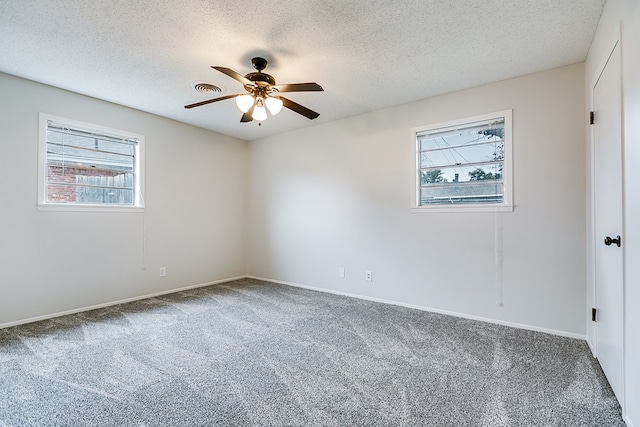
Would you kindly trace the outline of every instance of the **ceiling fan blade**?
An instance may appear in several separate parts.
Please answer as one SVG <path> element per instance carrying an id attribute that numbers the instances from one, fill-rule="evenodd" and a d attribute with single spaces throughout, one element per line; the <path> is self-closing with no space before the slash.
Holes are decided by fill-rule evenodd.
<path id="1" fill-rule="evenodd" d="M 310 82 L 308 83 L 300 83 L 288 84 L 276 85 L 272 87 L 279 92 L 294 92 L 317 91 L 323 91 L 323 88 L 315 82 Z"/>
<path id="2" fill-rule="evenodd" d="M 186 105 L 184 108 L 188 109 L 220 101 L 232 98 L 242 94 L 231 94 L 233 95 L 228 95 L 221 97 L 208 100 L 199 102 L 197 103 Z"/>
<path id="3" fill-rule="evenodd" d="M 231 69 L 225 67 L 215 66 L 210 66 L 213 68 L 240 82 L 244 85 L 253 85 L 253 82 L 248 79 L 247 78 Z"/>
<path id="4" fill-rule="evenodd" d="M 279 98 L 283 101 L 283 106 L 308 118 L 312 120 L 318 117 L 320 114 L 284 97 L 280 96 Z"/>
<path id="5" fill-rule="evenodd" d="M 249 122 L 253 121 L 253 117 L 252 117 L 254 109 L 256 105 L 256 104 L 255 100 L 254 103 L 249 110 L 245 113 L 243 115 L 241 118 L 240 122 Z"/>

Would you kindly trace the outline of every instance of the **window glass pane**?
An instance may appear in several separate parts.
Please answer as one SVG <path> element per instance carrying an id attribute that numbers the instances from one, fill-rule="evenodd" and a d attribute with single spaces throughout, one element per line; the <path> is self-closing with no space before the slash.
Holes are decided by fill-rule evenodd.
<path id="1" fill-rule="evenodd" d="M 436 149 L 450 148 L 455 146 L 466 145 L 481 142 L 486 142 L 504 139 L 504 118 L 500 118 L 489 122 L 478 123 L 474 123 L 455 129 L 437 130 L 432 132 L 428 132 L 418 135 L 420 151 Z"/>
<path id="2" fill-rule="evenodd" d="M 134 193 L 134 173 L 122 173 L 101 169 L 90 169 L 75 167 L 50 166 L 48 167 L 47 186 L 47 201 L 58 203 L 114 204 L 125 205 L 131 205 L 135 204 Z"/>
<path id="3" fill-rule="evenodd" d="M 420 185 L 428 185 L 475 181 L 501 181 L 503 177 L 503 162 L 489 163 L 491 164 L 465 166 L 459 165 L 433 169 L 420 170 Z"/>
<path id="4" fill-rule="evenodd" d="M 49 132 L 48 135 L 47 154 L 48 164 L 56 163 L 60 164 L 65 163 L 70 163 L 92 167 L 101 167 L 126 171 L 133 171 L 135 160 L 134 156 L 135 152 L 135 146 L 131 144 L 65 134 L 57 132 Z"/>
<path id="5" fill-rule="evenodd" d="M 426 186 L 421 188 L 420 193 L 420 205 L 446 204 L 469 204 L 492 203 L 501 203 L 503 200 L 503 188 L 502 183 L 493 181 L 487 181 L 483 182 L 455 183 L 439 186 Z"/>
<path id="6" fill-rule="evenodd" d="M 472 211 L 482 211 L 494 204 L 499 211 L 507 211 L 512 209 L 511 170 L 511 110 L 497 112 L 415 129 L 415 168 L 414 206 L 482 205 Z"/>
<path id="7" fill-rule="evenodd" d="M 51 202 L 60 203 L 89 204 L 103 204 L 126 205 L 134 205 L 134 189 L 117 189 L 94 187 L 86 187 L 70 185 L 51 184 L 47 186 L 47 191 Z"/>
<path id="8" fill-rule="evenodd" d="M 504 142 L 500 139 L 492 142 L 484 143 L 476 143 L 437 150 L 428 151 L 420 153 L 420 167 L 436 167 L 450 165 L 474 163 L 478 163 L 490 161 L 501 160 L 504 158 Z"/>
<path id="9" fill-rule="evenodd" d="M 55 203 L 88 204 L 135 205 L 135 185 L 136 161 L 137 149 L 135 140 L 72 129 L 49 122 L 46 134 L 46 201 Z"/>

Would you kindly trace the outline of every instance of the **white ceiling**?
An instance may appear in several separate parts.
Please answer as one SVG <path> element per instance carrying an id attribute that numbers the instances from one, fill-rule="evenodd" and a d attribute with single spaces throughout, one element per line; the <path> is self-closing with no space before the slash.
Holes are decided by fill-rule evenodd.
<path id="1" fill-rule="evenodd" d="M 265 0 L 259 1 L 215 0 L 0 0 L 0 71 L 142 110 L 247 140 L 367 112 L 473 86 L 584 61 L 606 0 L 396 0 Z M 270 61 L 266 71 L 280 83 L 319 82 L 326 92 L 290 93 L 287 97 L 320 113 L 320 118 L 311 121 L 287 109 L 262 123 L 238 123 L 241 115 L 232 99 L 188 110 L 184 105 L 219 96 L 196 93 L 192 84 L 205 81 L 226 89 L 222 95 L 243 92 L 242 84 L 209 67 L 217 64 L 244 74 L 252 71 L 250 58 L 261 55 Z"/>

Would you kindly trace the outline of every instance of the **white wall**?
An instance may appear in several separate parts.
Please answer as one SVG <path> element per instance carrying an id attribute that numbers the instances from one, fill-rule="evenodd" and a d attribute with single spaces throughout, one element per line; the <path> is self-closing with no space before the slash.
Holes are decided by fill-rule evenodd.
<path id="1" fill-rule="evenodd" d="M 624 129 L 623 134 L 625 196 L 624 203 L 625 229 L 622 235 L 625 260 L 625 400 L 622 404 L 628 426 L 640 426 L 640 337 L 638 326 L 640 322 L 640 262 L 640 184 L 640 2 L 636 0 L 608 0 L 604 10 L 585 65 L 586 97 L 590 99 L 592 89 L 590 85 L 611 39 L 616 33 L 619 25 L 621 31 L 623 104 Z M 587 293 L 589 304 L 593 304 L 593 281 L 590 277 Z M 589 324 L 588 334 L 591 341 L 595 340 L 593 325 Z M 588 241 L 594 238 L 588 228 Z M 588 259 L 590 269 L 591 255 Z"/>
<path id="2" fill-rule="evenodd" d="M 585 336 L 585 192 L 584 69 L 582 63 L 396 107 L 250 142 L 249 146 L 248 271 L 250 275 L 338 292 L 343 292 L 541 328 L 578 336 Z M 410 128 L 506 109 L 513 109 L 514 131 L 514 212 L 503 214 L 504 254 L 504 307 L 496 306 L 496 277 L 494 265 L 495 218 L 493 213 L 410 213 L 410 190 L 412 177 Z M 365 269 L 374 272 L 372 283 L 364 281 Z M 346 278 L 338 278 L 338 266 L 346 267 Z"/>
<path id="3" fill-rule="evenodd" d="M 243 275 L 246 271 L 245 244 L 246 142 L 131 109 L 0 73 L 0 146 L 2 150 L 0 163 L 0 326 L 65 311 Z M 39 111 L 72 119 L 142 134 L 146 136 L 146 213 L 54 212 L 37 210 L 37 156 Z M 160 279 L 160 266 L 167 266 L 167 277 Z M 143 236 L 147 240 L 143 258 Z"/>

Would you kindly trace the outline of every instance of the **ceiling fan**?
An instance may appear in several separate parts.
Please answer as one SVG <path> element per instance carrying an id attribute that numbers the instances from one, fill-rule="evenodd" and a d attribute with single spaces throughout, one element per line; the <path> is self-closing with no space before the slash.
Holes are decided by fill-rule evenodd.
<path id="1" fill-rule="evenodd" d="M 267 59 L 256 57 L 251 60 L 253 67 L 258 71 L 249 73 L 244 76 L 228 68 L 217 66 L 211 67 L 242 83 L 247 93 L 239 93 L 220 97 L 184 106 L 188 109 L 228 99 L 235 98 L 237 106 L 243 113 L 240 122 L 250 122 L 255 119 L 260 122 L 267 119 L 267 108 L 272 115 L 277 115 L 283 106 L 310 119 L 318 118 L 318 113 L 291 100 L 280 95 L 280 93 L 289 92 L 323 91 L 322 87 L 315 82 L 304 83 L 282 84 L 278 85 L 272 76 L 261 71 L 267 67 Z"/>

